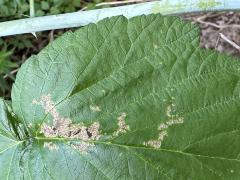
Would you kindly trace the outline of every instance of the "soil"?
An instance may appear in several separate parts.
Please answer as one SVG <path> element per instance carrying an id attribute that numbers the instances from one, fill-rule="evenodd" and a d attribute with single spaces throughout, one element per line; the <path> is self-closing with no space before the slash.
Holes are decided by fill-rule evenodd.
<path id="1" fill-rule="evenodd" d="M 214 49 L 220 52 L 240 57 L 240 50 L 239 52 L 240 47 L 234 46 L 236 47 L 232 46 L 229 42 L 220 37 L 219 33 L 222 33 L 229 40 L 237 44 L 238 45 L 240 45 L 240 13 L 236 12 L 217 12 L 215 13 L 196 14 L 192 14 L 184 15 L 183 18 L 187 20 L 193 21 L 199 24 L 201 29 L 201 46 L 204 48 L 210 49 Z"/>

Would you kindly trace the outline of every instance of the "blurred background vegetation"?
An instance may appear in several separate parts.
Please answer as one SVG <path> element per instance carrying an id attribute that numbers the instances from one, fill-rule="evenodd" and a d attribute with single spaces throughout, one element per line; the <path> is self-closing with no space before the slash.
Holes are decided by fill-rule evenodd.
<path id="1" fill-rule="evenodd" d="M 22 63 L 30 56 L 37 53 L 50 42 L 66 31 L 66 30 L 57 30 L 37 33 L 37 38 L 30 34 L 24 35 L 12 36 L 8 37 L 0 38 L 0 97 L 4 97 L 6 99 L 10 99 L 11 93 L 11 88 L 15 78 L 17 72 Z M 105 2 L 109 2 L 112 0 L 34 0 L 35 16 L 51 15 L 63 13 L 74 12 L 82 10 L 86 10 L 95 9 L 99 3 Z M 29 0 L 0 0 L 0 22 L 16 19 L 25 18 L 29 17 L 30 7 Z M 103 7 L 108 7 L 106 6 L 100 6 Z"/>

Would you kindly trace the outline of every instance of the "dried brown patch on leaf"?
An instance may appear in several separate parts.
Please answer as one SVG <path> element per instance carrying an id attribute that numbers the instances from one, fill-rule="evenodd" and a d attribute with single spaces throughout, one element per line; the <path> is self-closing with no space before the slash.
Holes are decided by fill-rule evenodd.
<path id="1" fill-rule="evenodd" d="M 53 150 L 58 150 L 59 148 L 57 145 L 51 142 L 44 142 L 44 148 L 47 148 L 52 151 Z"/>
<path id="2" fill-rule="evenodd" d="M 167 131 L 162 131 L 159 135 L 158 139 L 156 140 L 151 140 L 147 142 L 144 142 L 144 145 L 149 146 L 150 146 L 157 149 L 161 147 L 162 141 L 163 141 L 165 136 L 167 136 Z"/>
<path id="3" fill-rule="evenodd" d="M 87 130 L 88 133 L 92 141 L 93 140 L 98 140 L 100 137 L 100 130 L 99 132 L 100 128 L 100 123 L 98 122 L 94 122 Z"/>
<path id="4" fill-rule="evenodd" d="M 177 117 L 174 119 L 172 119 L 166 122 L 166 124 L 169 126 L 167 127 L 177 124 L 182 124 L 184 122 L 183 117 Z"/>
<path id="5" fill-rule="evenodd" d="M 94 112 L 100 112 L 101 110 L 99 106 L 94 106 L 90 105 L 90 110 Z"/>
<path id="6" fill-rule="evenodd" d="M 154 49 L 160 48 L 159 47 L 157 44 L 153 44 Z"/>
<path id="7" fill-rule="evenodd" d="M 40 133 L 42 133 L 47 137 L 56 137 L 57 136 L 57 132 L 53 130 L 55 129 L 53 127 L 48 125 L 44 123 L 43 123 L 41 127 Z"/>
<path id="8" fill-rule="evenodd" d="M 165 137 L 165 136 L 169 135 L 167 133 L 167 131 L 163 131 L 159 133 L 159 135 L 158 140 L 163 141 Z"/>
<path id="9" fill-rule="evenodd" d="M 33 100 L 33 104 L 40 105 L 42 106 L 45 111 L 45 114 L 50 114 L 53 118 L 53 124 L 52 126 L 44 123 L 42 124 L 40 133 L 41 132 L 47 137 L 51 138 L 55 137 L 59 137 L 82 140 L 82 142 L 76 145 L 71 145 L 76 147 L 75 149 L 81 150 L 79 151 L 84 152 L 88 149 L 86 148 L 91 146 L 93 145 L 87 142 L 88 141 L 98 140 L 100 137 L 100 126 L 99 122 L 95 122 L 87 128 L 83 123 L 74 124 L 69 118 L 60 117 L 62 116 L 58 113 L 54 103 L 51 99 L 51 95 L 43 95 L 39 101 L 35 100 Z"/>
<path id="10" fill-rule="evenodd" d="M 116 136 L 120 135 L 118 134 L 123 134 L 130 130 L 130 129 L 129 125 L 126 124 L 125 119 L 127 115 L 125 115 L 127 114 L 123 112 L 118 118 L 117 121 L 118 119 L 118 123 L 119 129 L 118 127 L 117 131 L 115 131 L 113 135 Z"/>
<path id="11" fill-rule="evenodd" d="M 100 126 L 99 122 L 94 122 L 91 126 L 87 127 L 82 124 L 74 124 L 70 126 L 70 131 L 69 129 L 70 135 L 68 137 L 79 139 L 87 141 L 88 140 L 98 140 L 100 137 Z"/>
<path id="12" fill-rule="evenodd" d="M 167 117 L 172 117 L 172 105 L 168 105 L 170 106 L 167 106 L 166 113 Z"/>
<path id="13" fill-rule="evenodd" d="M 174 113 L 173 107 L 176 105 L 172 104 L 168 106 L 166 110 L 166 114 L 169 119 L 164 123 L 161 123 L 158 128 L 159 134 L 158 139 L 156 140 L 151 140 L 142 144 L 149 146 L 150 146 L 157 149 L 161 147 L 162 142 L 167 135 L 168 135 L 167 131 L 171 126 L 184 123 L 184 121 L 183 117 L 179 117 L 179 115 L 173 115 Z"/>
<path id="14" fill-rule="evenodd" d="M 28 128 L 32 128 L 33 127 L 31 122 L 30 124 L 29 122 L 28 127 Z"/>
<path id="15" fill-rule="evenodd" d="M 71 147 L 76 150 L 80 151 L 82 153 L 87 153 L 88 152 L 90 148 L 94 147 L 94 144 L 86 142 L 80 142 L 82 143 L 75 144 L 71 144 Z"/>
<path id="16" fill-rule="evenodd" d="M 150 140 L 148 141 L 143 143 L 144 145 L 149 146 L 150 146 L 157 149 L 161 147 L 162 142 L 167 135 L 168 135 L 167 132 L 168 131 L 163 131 L 159 133 L 158 139 L 154 140 Z"/>
<path id="17" fill-rule="evenodd" d="M 38 102 L 35 98 L 32 102 L 32 103 L 37 105 L 41 105 L 45 111 L 45 114 L 50 114 L 53 118 L 53 126 L 58 129 L 61 129 L 66 127 L 70 125 L 68 124 L 71 124 L 71 120 L 69 119 L 64 118 L 60 116 L 60 115 L 57 111 L 55 107 L 55 105 L 53 101 L 52 100 L 50 95 L 43 95 L 39 101 Z"/>
<path id="18" fill-rule="evenodd" d="M 161 147 L 161 141 L 157 140 L 149 140 L 148 142 L 144 142 L 143 145 L 152 147 L 157 149 Z"/>

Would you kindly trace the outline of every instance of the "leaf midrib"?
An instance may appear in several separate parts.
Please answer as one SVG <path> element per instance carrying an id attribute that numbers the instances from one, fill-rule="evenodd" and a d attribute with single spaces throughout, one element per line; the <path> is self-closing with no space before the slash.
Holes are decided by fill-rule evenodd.
<path id="1" fill-rule="evenodd" d="M 152 147 L 139 146 L 127 145 L 115 143 L 104 141 L 97 141 L 92 140 L 88 141 L 84 141 L 84 142 L 97 144 L 103 144 L 109 146 L 115 146 L 124 148 L 128 150 L 130 149 L 128 148 L 137 149 L 152 150 L 161 152 L 162 151 L 172 153 L 176 153 L 187 156 L 194 156 L 206 158 L 215 159 L 231 161 L 236 161 L 240 163 L 240 160 L 236 159 L 227 158 L 215 156 L 209 156 L 198 154 L 194 154 L 181 151 L 177 150 L 169 149 L 162 148 L 156 149 Z M 36 140 L 51 141 L 56 141 L 56 140 L 65 142 L 70 141 L 79 141 L 83 142 L 82 140 L 77 139 L 65 138 L 57 137 L 51 138 L 39 137 L 35 137 Z"/>

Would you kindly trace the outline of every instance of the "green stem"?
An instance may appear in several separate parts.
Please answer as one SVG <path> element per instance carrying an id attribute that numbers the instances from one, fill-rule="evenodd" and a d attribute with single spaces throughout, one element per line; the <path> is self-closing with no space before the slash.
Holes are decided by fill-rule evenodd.
<path id="1" fill-rule="evenodd" d="M 30 12 L 30 17 L 35 17 L 35 11 L 34 4 L 34 0 L 29 0 Z"/>

